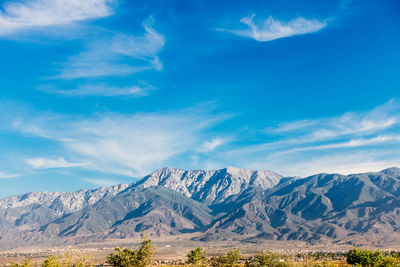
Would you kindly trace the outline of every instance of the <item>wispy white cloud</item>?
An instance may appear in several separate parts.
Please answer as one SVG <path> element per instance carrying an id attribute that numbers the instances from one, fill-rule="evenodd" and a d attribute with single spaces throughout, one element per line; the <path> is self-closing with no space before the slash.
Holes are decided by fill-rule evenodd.
<path id="1" fill-rule="evenodd" d="M 200 152 L 206 153 L 210 152 L 214 150 L 218 147 L 227 143 L 231 141 L 233 139 L 224 137 L 225 138 L 218 137 L 216 137 L 212 139 L 204 142 L 199 149 Z"/>
<path id="2" fill-rule="evenodd" d="M 113 12 L 112 7 L 112 0 L 86 0 L 84 1 L 78 0 L 22 0 L 20 1 L 11 1 L 3 3 L 3 12 L 0 11 L 0 35 L 5 35 L 14 33 L 23 30 L 42 28 L 48 26 L 55 26 L 64 25 L 79 21 L 110 16 Z"/>
<path id="3" fill-rule="evenodd" d="M 125 76 L 140 72 L 152 70 L 161 71 L 163 66 L 158 54 L 165 45 L 165 37 L 154 29 L 152 17 L 143 22 L 144 34 L 128 34 L 111 31 L 105 28 L 91 26 L 90 31 L 85 29 L 85 20 L 107 17 L 112 15 L 115 0 L 42 0 L 18 0 L 5 2 L 2 11 L 0 8 L 0 37 L 24 39 L 27 35 L 29 40 L 39 38 L 31 32 L 39 32 L 50 36 L 60 38 L 79 37 L 80 42 L 84 44 L 83 49 L 68 58 L 63 62 L 53 66 L 55 74 L 46 78 L 55 79 L 75 79 L 96 78 L 99 82 L 102 77 L 117 76 Z M 57 88 L 41 87 L 46 91 L 66 96 L 106 96 L 110 97 L 123 96 L 137 97 L 147 95 L 154 87 L 144 84 L 121 87 L 99 83 L 88 82 L 76 88 Z M 75 33 L 70 36 L 70 32 Z"/>
<path id="4" fill-rule="evenodd" d="M 40 115 L 35 114 L 34 118 L 24 115 L 17 119 L 18 123 L 13 123 L 13 129 L 28 135 L 37 136 L 58 143 L 68 158 L 72 158 L 81 163 L 70 162 L 62 158 L 54 160 L 50 159 L 36 158 L 30 159 L 26 162 L 35 168 L 71 167 L 79 166 L 87 169 L 130 176 L 140 176 L 163 166 L 172 165 L 171 160 L 179 161 L 179 156 L 188 153 L 196 153 L 198 145 L 209 139 L 208 130 L 218 123 L 228 118 L 228 115 L 212 114 L 209 104 L 206 105 L 172 112 L 127 114 L 113 113 L 98 114 L 90 118 L 72 118 L 64 116 Z"/>
<path id="5" fill-rule="evenodd" d="M 319 31 L 324 28 L 328 25 L 328 21 L 322 21 L 315 19 L 308 19 L 301 17 L 299 17 L 289 21 L 280 21 L 275 19 L 271 16 L 264 20 L 255 20 L 255 14 L 251 15 L 252 16 L 244 17 L 240 21 L 249 27 L 246 29 L 218 29 L 221 31 L 229 32 L 241 36 L 251 38 L 258 41 L 264 42 L 287 37 L 312 33 Z"/>
<path id="6" fill-rule="evenodd" d="M 347 136 L 358 137 L 383 131 L 400 123 L 398 101 L 392 100 L 383 105 L 379 106 L 368 112 L 349 112 L 337 117 L 316 119 L 314 120 L 304 120 L 284 123 L 277 127 L 273 128 L 268 128 L 266 131 L 273 134 L 281 134 L 287 136 L 295 135 L 297 142 L 303 143 L 334 139 Z M 293 140 L 287 139 L 286 141 L 291 141 Z"/>
<path id="7" fill-rule="evenodd" d="M 208 162 L 222 162 L 226 165 L 236 165 L 244 167 L 260 169 L 270 169 L 286 175 L 298 175 L 305 176 L 320 172 L 332 172 L 351 173 L 361 171 L 374 171 L 393 166 L 400 166 L 400 158 L 398 154 L 400 147 L 400 103 L 396 100 L 392 100 L 369 111 L 359 112 L 349 112 L 337 117 L 309 119 L 283 123 L 276 127 L 269 127 L 264 132 L 265 136 L 261 135 L 257 138 L 266 138 L 272 141 L 250 145 L 244 145 L 219 152 L 209 158 Z"/>
<path id="8" fill-rule="evenodd" d="M 55 89 L 48 86 L 40 88 L 43 92 L 44 91 L 61 95 L 68 97 L 81 96 L 102 96 L 111 97 L 118 96 L 137 97 L 146 96 L 152 91 L 156 89 L 154 87 L 145 83 L 141 83 L 131 86 L 126 87 L 122 87 L 110 86 L 105 84 L 87 85 L 82 85 L 75 89 Z"/>
<path id="9" fill-rule="evenodd" d="M 267 132 L 281 133 L 290 132 L 295 130 L 297 131 L 302 129 L 306 129 L 316 125 L 320 123 L 318 120 L 313 120 L 307 119 L 309 120 L 302 120 L 291 122 L 286 122 L 282 123 L 279 127 L 275 127 L 267 128 L 266 131 Z"/>
<path id="10" fill-rule="evenodd" d="M 162 70 L 163 67 L 158 55 L 165 44 L 165 38 L 152 27 L 152 18 L 143 23 L 145 34 L 142 36 L 135 36 L 118 33 L 112 34 L 112 37 L 105 37 L 95 41 L 91 40 L 88 44 L 86 51 L 72 57 L 65 63 L 60 74 L 53 78 L 71 79 L 95 77 L 108 76 L 123 76 L 139 72 L 150 70 Z"/>
<path id="11" fill-rule="evenodd" d="M 40 155 L 31 159 L 43 159 L 35 163 L 38 169 L 53 165 L 82 164 L 81 168 L 106 173 L 138 177 L 163 166 L 172 166 L 184 168 L 220 168 L 228 166 L 235 166 L 256 169 L 269 169 L 287 175 L 296 175 L 305 176 L 321 172 L 330 172 L 349 173 L 365 171 L 374 171 L 393 166 L 400 166 L 400 108 L 399 101 L 393 100 L 368 111 L 358 112 L 349 112 L 335 117 L 299 120 L 260 130 L 255 139 L 253 128 L 250 142 L 248 133 L 236 131 L 235 135 L 216 132 L 214 127 L 230 116 L 216 113 L 208 104 L 193 108 L 160 113 L 138 113 L 134 114 L 104 113 L 80 118 L 54 114 L 42 114 L 26 111 L 18 115 L 12 115 L 13 120 L 10 124 L 3 118 L 1 125 L 22 133 L 26 136 L 39 137 L 59 145 L 58 155 L 62 154 L 67 160 L 50 157 L 53 161 L 45 161 Z"/>
<path id="12" fill-rule="evenodd" d="M 310 144 L 307 146 L 290 149 L 279 152 L 274 153 L 275 156 L 285 154 L 290 154 L 298 152 L 310 151 L 325 150 L 331 150 L 345 148 L 355 148 L 359 147 L 372 146 L 390 142 L 400 143 L 400 135 L 378 135 L 368 138 L 351 139 L 348 141 L 338 142 L 334 142 L 327 144 L 318 145 Z"/>
<path id="13" fill-rule="evenodd" d="M 83 167 L 87 165 L 86 163 L 74 163 L 66 161 L 64 158 L 53 159 L 43 158 L 28 158 L 27 160 L 26 158 L 26 163 L 35 169 L 40 169 L 61 168 L 82 167 Z"/>
<path id="14" fill-rule="evenodd" d="M 314 155 L 305 155 L 307 160 L 301 159 L 298 155 L 295 157 L 279 157 L 280 163 L 277 158 L 271 157 L 266 158 L 262 164 L 259 162 L 249 165 L 249 167 L 256 168 L 270 164 L 275 166 L 275 170 L 286 175 L 303 176 L 303 177 L 319 173 L 334 173 L 347 174 L 369 172 L 376 172 L 389 167 L 400 167 L 400 157 L 393 151 L 383 151 L 383 149 L 364 149 L 360 150 L 356 150 L 348 151 L 345 153 L 339 151 Z"/>
<path id="15" fill-rule="evenodd" d="M 18 174 L 14 174 L 2 172 L 0 172 L 0 179 L 7 179 L 20 177 L 20 175 Z"/>

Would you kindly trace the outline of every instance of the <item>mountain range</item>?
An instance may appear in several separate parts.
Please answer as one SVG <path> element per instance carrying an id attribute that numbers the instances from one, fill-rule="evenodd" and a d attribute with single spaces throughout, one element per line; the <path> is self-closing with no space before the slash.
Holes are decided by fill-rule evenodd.
<path id="1" fill-rule="evenodd" d="M 51 192 L 31 193 L 0 199 L 0 248 L 4 249 L 23 244 L 48 244 L 81 243 L 114 239 L 136 238 L 144 231 L 153 237 L 189 234 L 191 239 L 196 241 L 235 240 L 243 242 L 257 242 L 269 240 L 299 240 L 311 243 L 329 242 L 340 244 L 368 243 L 376 246 L 397 240 L 400 236 L 400 168 L 391 168 L 376 172 L 346 175 L 334 174 L 319 174 L 303 178 L 297 177 L 285 177 L 270 171 L 255 171 L 230 167 L 220 170 L 204 171 L 200 170 L 190 171 L 168 168 L 158 170 L 133 183 L 67 193 Z"/>

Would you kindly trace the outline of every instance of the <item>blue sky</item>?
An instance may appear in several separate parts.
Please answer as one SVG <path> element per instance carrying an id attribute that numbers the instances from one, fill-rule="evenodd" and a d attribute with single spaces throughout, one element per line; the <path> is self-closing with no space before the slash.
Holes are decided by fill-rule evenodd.
<path id="1" fill-rule="evenodd" d="M 400 166 L 400 37 L 399 2 L 394 0 L 264 1 L 215 1 L 181 0 L 159 1 L 93 0 L 2 0 L 0 4 L 0 113 L 0 196 L 46 190 L 68 191 L 118 183 L 128 183 L 161 167 L 170 166 L 185 169 L 216 169 L 228 166 L 272 170 L 285 175 L 305 176 L 321 172 L 349 173 L 380 170 L 387 167 Z"/>

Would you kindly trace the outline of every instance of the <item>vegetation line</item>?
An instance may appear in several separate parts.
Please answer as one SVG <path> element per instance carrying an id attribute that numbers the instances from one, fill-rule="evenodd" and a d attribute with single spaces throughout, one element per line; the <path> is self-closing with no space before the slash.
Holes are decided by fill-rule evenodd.
<path id="1" fill-rule="evenodd" d="M 399 253 L 395 252 L 383 252 L 378 250 L 374 251 L 355 248 L 344 254 L 338 253 L 327 253 L 319 252 L 306 254 L 288 255 L 280 254 L 266 251 L 262 251 L 251 257 L 244 257 L 239 249 L 232 249 L 224 254 L 211 257 L 207 257 L 206 252 L 203 248 L 199 247 L 190 251 L 187 255 L 187 261 L 171 261 L 173 262 L 154 261 L 156 250 L 148 236 L 144 236 L 139 248 L 115 248 L 113 253 L 110 253 L 107 257 L 107 262 L 102 264 L 95 264 L 96 260 L 92 256 L 80 253 L 74 254 L 68 253 L 63 256 L 49 255 L 43 263 L 33 263 L 30 258 L 21 263 L 9 263 L 13 267 L 29 267 L 33 266 L 52 267 L 75 267 L 98 266 L 133 267 L 160 266 L 166 267 L 171 266 L 214 267 L 285 267 L 305 266 L 322 267 L 347 266 L 384 267 L 400 267 L 400 260 Z"/>

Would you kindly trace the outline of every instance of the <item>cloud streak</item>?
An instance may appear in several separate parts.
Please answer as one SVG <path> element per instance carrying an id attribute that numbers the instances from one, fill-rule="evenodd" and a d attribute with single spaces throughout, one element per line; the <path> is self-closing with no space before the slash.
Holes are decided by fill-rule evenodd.
<path id="1" fill-rule="evenodd" d="M 106 17 L 112 15 L 112 1 L 108 0 L 87 0 L 83 1 L 79 0 L 30 0 L 32 1 L 5 2 L 3 5 L 3 12 L 0 12 L 0 35 L 6 35 L 18 32 L 23 30 L 43 28 L 44 27 L 66 25 L 74 22 L 97 18 Z"/>
<path id="2" fill-rule="evenodd" d="M 73 54 L 63 62 L 54 67 L 55 75 L 48 76 L 47 79 L 54 80 L 66 80 L 87 79 L 86 83 L 75 88 L 64 88 L 61 84 L 58 89 L 43 85 L 37 89 L 64 96 L 72 97 L 76 96 L 137 97 L 148 95 L 155 87 L 144 83 L 134 84 L 120 87 L 106 84 L 100 80 L 109 77 L 125 77 L 140 72 L 153 70 L 160 71 L 164 68 L 158 54 L 165 45 L 165 37 L 154 29 L 152 16 L 142 23 L 144 34 L 128 34 L 99 27 L 91 27 L 90 30 L 83 31 L 83 21 L 103 18 L 113 15 L 113 7 L 116 0 L 35 0 L 29 1 L 25 0 L 13 1 L 6 2 L 0 10 L 0 35 L 14 38 L 37 32 L 49 34 L 53 37 L 64 37 L 68 35 L 68 29 L 79 29 L 79 41 L 84 43 L 83 49 Z M 36 34 L 31 36 L 37 38 Z M 94 78 L 97 82 L 93 83 Z"/>
<path id="3" fill-rule="evenodd" d="M 221 146 L 231 141 L 231 139 L 230 138 L 226 138 L 216 137 L 212 139 L 203 143 L 199 150 L 201 152 L 206 153 L 214 151 L 216 148 Z"/>
<path id="4" fill-rule="evenodd" d="M 162 70 L 163 66 L 158 56 L 158 54 L 165 45 L 165 38 L 152 27 L 152 18 L 143 23 L 145 33 L 141 36 L 136 36 L 119 33 L 114 34 L 96 41 L 91 40 L 86 50 L 77 55 L 70 57 L 63 67 L 61 73 L 53 78 L 68 79 L 89 78 L 93 77 L 116 76 L 124 76 L 135 73 L 151 70 Z"/>
<path id="5" fill-rule="evenodd" d="M 20 176 L 19 174 L 13 174 L 2 172 L 0 172 L 0 179 L 7 179 L 16 178 Z"/>
<path id="6" fill-rule="evenodd" d="M 25 134 L 42 138 L 57 143 L 68 159 L 29 158 L 26 161 L 33 169 L 79 167 L 91 170 L 136 177 L 143 175 L 158 168 L 172 164 L 171 160 L 178 158 L 187 153 L 196 153 L 203 142 L 209 139 L 208 130 L 229 117 L 228 115 L 214 114 L 210 111 L 210 104 L 182 110 L 160 113 L 142 113 L 132 114 L 110 113 L 98 114 L 92 117 L 78 119 L 65 116 L 43 115 L 32 118 L 23 115 L 12 124 L 14 130 Z M 71 158 L 75 160 L 67 160 Z"/>
<path id="7" fill-rule="evenodd" d="M 338 116 L 328 118 L 306 119 L 283 123 L 276 126 L 259 130 L 255 139 L 254 128 L 249 132 L 236 130 L 234 135 L 215 130 L 231 116 L 213 111 L 213 107 L 210 103 L 190 108 L 160 113 L 141 113 L 129 114 L 106 112 L 80 118 L 56 114 L 42 114 L 26 111 L 18 115 L 13 113 L 11 122 L 7 122 L 7 118 L 3 118 L 2 125 L 29 137 L 33 136 L 58 145 L 57 154 L 62 156 L 31 157 L 26 161 L 33 169 L 62 168 L 75 167 L 100 173 L 139 177 L 163 166 L 171 166 L 185 168 L 220 168 L 228 166 L 235 166 L 254 169 L 269 169 L 285 175 L 296 175 L 305 176 L 321 172 L 330 172 L 351 173 L 365 171 L 374 171 L 393 166 L 400 166 L 400 106 L 398 100 L 392 100 L 369 111 L 357 112 L 348 112 Z M 249 136 L 258 143 L 249 142 Z"/>
<path id="8" fill-rule="evenodd" d="M 82 167 L 83 167 L 87 164 L 85 163 L 74 163 L 66 161 L 64 158 L 53 159 L 43 158 L 27 158 L 26 161 L 28 165 L 35 169 L 40 169 L 61 168 Z"/>
<path id="9" fill-rule="evenodd" d="M 125 87 L 119 87 L 111 86 L 104 84 L 82 85 L 75 89 L 69 89 L 63 90 L 59 89 L 55 89 L 51 87 L 43 87 L 39 89 L 50 93 L 58 94 L 66 97 L 85 96 L 97 96 L 114 97 L 118 96 L 135 97 L 139 97 L 146 96 L 152 91 L 156 89 L 152 86 L 145 83 L 141 83 L 136 85 Z"/>
<path id="10" fill-rule="evenodd" d="M 239 21 L 248 26 L 248 29 L 218 29 L 221 31 L 229 32 L 241 36 L 251 38 L 257 41 L 264 42 L 271 41 L 277 39 L 289 37 L 297 35 L 301 35 L 313 33 L 320 31 L 328 25 L 327 21 L 322 21 L 315 19 L 308 19 L 301 17 L 299 17 L 289 21 L 280 21 L 275 19 L 271 16 L 264 20 L 255 20 L 255 14 L 251 15 L 251 16 L 243 18 Z"/>
<path id="11" fill-rule="evenodd" d="M 226 165 L 235 165 L 257 169 L 270 169 L 286 175 L 298 175 L 305 176 L 320 172 L 334 172 L 351 173 L 363 171 L 374 171 L 393 166 L 400 166 L 400 157 L 398 153 L 400 146 L 400 106 L 398 100 L 392 100 L 369 111 L 361 112 L 348 112 L 337 117 L 314 119 L 308 119 L 284 123 L 275 127 L 269 127 L 263 131 L 264 135 L 257 136 L 260 139 L 265 138 L 273 141 L 249 145 L 242 145 L 219 152 L 209 158 L 208 162 L 222 162 Z"/>

